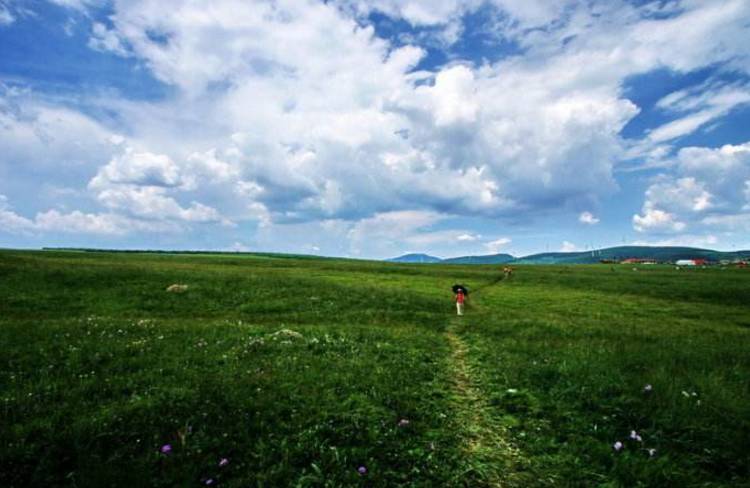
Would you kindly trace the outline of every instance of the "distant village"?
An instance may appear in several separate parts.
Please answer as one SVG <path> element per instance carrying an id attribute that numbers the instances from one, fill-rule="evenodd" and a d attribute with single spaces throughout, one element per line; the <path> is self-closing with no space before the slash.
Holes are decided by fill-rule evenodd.
<path id="1" fill-rule="evenodd" d="M 632 264 L 645 265 L 668 264 L 680 267 L 684 266 L 689 267 L 699 266 L 703 267 L 708 266 L 731 266 L 744 268 L 748 267 L 748 261 L 739 259 L 731 260 L 711 260 L 703 258 L 685 259 L 662 261 L 650 258 L 628 258 L 624 259 L 602 259 L 599 263 L 606 264 L 625 264 L 634 265 Z"/>

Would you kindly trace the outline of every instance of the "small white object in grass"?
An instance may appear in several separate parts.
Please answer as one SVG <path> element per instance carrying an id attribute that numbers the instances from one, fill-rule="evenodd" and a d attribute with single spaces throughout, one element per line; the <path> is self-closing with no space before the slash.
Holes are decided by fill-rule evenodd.
<path id="1" fill-rule="evenodd" d="M 510 394 L 516 394 L 518 391 L 519 390 L 512 388 L 510 388 L 505 391 Z"/>
<path id="2" fill-rule="evenodd" d="M 657 451 L 653 448 L 650 448 L 646 451 L 648 451 L 650 457 L 654 457 Z"/>
<path id="3" fill-rule="evenodd" d="M 182 284 L 173 284 L 166 288 L 167 293 L 168 292 L 177 293 L 181 293 L 187 291 L 188 287 L 188 285 Z"/>
<path id="4" fill-rule="evenodd" d="M 681 392 L 684 397 L 689 398 L 690 396 L 690 394 L 686 391 L 682 390 L 684 391 Z"/>
<path id="5" fill-rule="evenodd" d="M 616 441 L 613 445 L 613 449 L 616 451 L 620 451 L 623 447 L 623 446 L 622 442 L 618 441 Z"/>
<path id="6" fill-rule="evenodd" d="M 294 339 L 303 339 L 303 335 L 298 332 L 288 329 L 282 329 L 274 333 L 270 336 L 275 339 L 289 340 Z"/>
<path id="7" fill-rule="evenodd" d="M 643 389 L 644 392 L 651 392 L 653 389 L 652 385 L 650 384 L 646 384 Z"/>

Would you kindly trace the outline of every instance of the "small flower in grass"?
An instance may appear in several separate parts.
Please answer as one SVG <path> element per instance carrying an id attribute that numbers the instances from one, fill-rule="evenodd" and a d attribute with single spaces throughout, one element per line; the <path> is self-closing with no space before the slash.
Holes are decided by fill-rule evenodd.
<path id="1" fill-rule="evenodd" d="M 681 392 L 684 397 L 689 398 L 690 396 L 690 394 L 686 391 L 682 390 L 684 391 Z"/>
<path id="2" fill-rule="evenodd" d="M 630 439 L 640 442 L 642 442 L 642 439 L 640 435 L 639 436 L 635 430 L 632 430 L 630 434 Z"/>
<path id="3" fill-rule="evenodd" d="M 655 448 L 651 448 L 647 449 L 649 456 L 649 457 L 653 457 L 655 456 L 657 451 L 656 450 Z"/>
<path id="4" fill-rule="evenodd" d="M 229 464 L 229 460 L 227 458 L 223 458 L 218 462 L 219 467 L 224 467 L 228 465 Z"/>
<path id="5" fill-rule="evenodd" d="M 366 467 L 362 465 L 363 466 L 359 466 L 357 470 L 359 474 L 359 475 L 363 475 L 367 474 L 367 469 Z"/>
<path id="6" fill-rule="evenodd" d="M 405 427 L 409 425 L 410 423 L 411 422 L 407 419 L 402 419 L 398 422 L 398 426 L 401 427 Z"/>
<path id="7" fill-rule="evenodd" d="M 653 389 L 652 385 L 650 384 L 646 384 L 643 389 L 644 392 L 647 393 L 651 392 Z"/>
<path id="8" fill-rule="evenodd" d="M 170 454 L 172 450 L 172 448 L 171 444 L 165 444 L 160 448 L 160 452 L 164 454 Z"/>
<path id="9" fill-rule="evenodd" d="M 212 486 L 214 483 L 215 482 L 214 479 L 210 478 L 206 480 L 204 484 L 207 486 Z"/>
<path id="10" fill-rule="evenodd" d="M 617 452 L 620 452 L 618 451 L 622 450 L 623 446 L 622 442 L 618 441 L 616 441 L 613 445 L 613 449 Z"/>

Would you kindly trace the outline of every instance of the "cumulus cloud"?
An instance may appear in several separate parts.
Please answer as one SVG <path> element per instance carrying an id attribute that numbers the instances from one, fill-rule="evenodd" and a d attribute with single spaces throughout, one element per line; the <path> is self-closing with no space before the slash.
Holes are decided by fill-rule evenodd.
<path id="1" fill-rule="evenodd" d="M 22 234 L 31 231 L 35 226 L 34 222 L 15 213 L 11 208 L 5 195 L 0 194 L 0 230 L 13 234 Z"/>
<path id="2" fill-rule="evenodd" d="M 262 1 L 113 0 L 106 23 L 92 22 L 90 48 L 130 58 L 173 91 L 161 101 L 139 102 L 110 97 L 96 101 L 124 122 L 114 132 L 70 109 L 41 104 L 0 110 L 11 123 L 0 125 L 0 147 L 21 158 L 43 146 L 51 156 L 67 151 L 96 161 L 88 187 L 103 209 L 136 219 L 208 223 L 254 221 L 267 228 L 335 221 L 350 226 L 344 234 L 354 251 L 364 252 L 367 232 L 404 245 L 423 246 L 438 242 L 467 243 L 465 231 L 431 230 L 431 225 L 449 215 L 513 218 L 594 207 L 618 188 L 612 169 L 631 149 L 619 133 L 640 109 L 623 94 L 622 84 L 630 77 L 657 69 L 685 72 L 710 65 L 750 73 L 750 48 L 745 41 L 748 12 L 744 1 L 653 3 L 638 8 L 630 2 L 419 0 L 340 0 L 332 2 Z M 463 14 L 488 7 L 498 42 L 516 42 L 524 56 L 509 55 L 496 61 L 458 60 L 424 71 L 414 71 L 427 53 L 418 36 L 395 41 L 378 38 L 366 15 L 374 11 L 404 20 L 419 28 L 460 29 Z M 691 169 L 659 180 L 633 222 L 640 230 L 679 231 L 686 225 L 685 212 L 716 219 L 733 205 L 722 191 L 732 185 L 709 181 Z M 658 108 L 675 120 L 653 130 L 642 143 L 643 151 L 662 159 L 671 152 L 666 145 L 747 103 L 747 86 L 713 82 L 664 97 Z M 92 0 L 54 0 L 59 4 L 82 10 L 99 3 Z M 383 225 L 403 230 L 390 238 Z M 598 219 L 581 215 L 581 223 L 594 224 Z M 84 147 L 68 148 L 75 139 Z M 407 230 L 398 223 L 411 221 Z"/>
<path id="3" fill-rule="evenodd" d="M 480 1 L 472 0 L 397 0 L 338 0 L 337 5 L 343 8 L 352 10 L 360 16 L 365 16 L 374 11 L 378 11 L 391 17 L 403 19 L 415 26 L 426 26 L 448 23 L 465 12 L 479 5 Z"/>
<path id="4" fill-rule="evenodd" d="M 747 210 L 748 182 L 750 178 L 750 142 L 738 145 L 726 145 L 719 148 L 689 147 L 680 150 L 675 159 L 675 174 L 661 174 L 645 193 L 644 213 L 633 217 L 634 228 L 639 231 L 644 232 L 652 230 L 678 232 L 685 230 L 688 226 L 709 231 L 721 230 L 746 229 L 750 220 Z"/>
<path id="5" fill-rule="evenodd" d="M 561 246 L 560 251 L 561 252 L 574 252 L 579 251 L 579 249 L 575 244 L 568 241 L 564 241 Z"/>
<path id="6" fill-rule="evenodd" d="M 594 225 L 598 223 L 599 223 L 600 219 L 594 216 L 591 212 L 585 211 L 579 215 L 579 222 L 590 225 Z"/>
<path id="7" fill-rule="evenodd" d="M 653 208 L 645 208 L 642 215 L 633 215 L 633 227 L 639 232 L 678 232 L 682 231 L 686 228 L 686 224 L 677 220 L 677 218 L 674 214 L 666 212 L 662 210 Z"/>
<path id="8" fill-rule="evenodd" d="M 485 249 L 489 252 L 494 254 L 499 253 L 502 249 L 507 247 L 512 241 L 511 238 L 503 237 L 484 244 Z"/>
<path id="9" fill-rule="evenodd" d="M 98 187 L 108 184 L 128 184 L 149 186 L 172 187 L 178 186 L 181 182 L 180 170 L 168 155 L 154 154 L 147 152 L 138 152 L 128 147 L 124 153 L 116 156 L 106 165 L 100 168 L 97 174 L 91 181 L 91 186 Z"/>
<path id="10" fill-rule="evenodd" d="M 266 191 L 254 197 L 279 221 L 331 218 L 355 219 L 395 209 L 420 206 L 437 211 L 496 216 L 563 206 L 569 202 L 597 198 L 616 187 L 610 170 L 621 148 L 617 133 L 638 110 L 618 94 L 616 81 L 606 89 L 585 93 L 571 86 L 553 86 L 563 65 L 548 69 L 518 59 L 482 69 L 458 64 L 425 75 L 409 72 L 425 53 L 416 45 L 393 48 L 331 6 L 281 2 L 274 8 L 262 3 L 251 9 L 232 1 L 211 4 L 208 15 L 195 4 L 181 3 L 168 9 L 157 1 L 117 2 L 112 29 L 162 81 L 178 86 L 184 96 L 162 107 L 166 111 L 192 113 L 205 105 L 195 102 L 210 85 L 225 86 L 225 90 L 211 90 L 212 109 L 193 116 L 227 126 L 233 135 L 229 144 L 212 143 L 216 151 L 234 154 L 238 169 L 233 178 L 253 181 Z M 195 15 L 211 21 L 198 25 L 184 21 Z M 433 77 L 434 83 L 420 83 L 424 76 Z M 182 15 L 169 15 L 176 8 Z M 154 40 L 153 31 L 163 35 Z"/>
<path id="11" fill-rule="evenodd" d="M 125 57 L 131 55 L 115 31 L 107 28 L 103 23 L 95 22 L 92 27 L 92 33 L 87 46 L 95 50 L 106 52 L 108 51 L 120 56 Z"/>
<path id="12" fill-rule="evenodd" d="M 40 171 L 56 170 L 64 166 L 68 171 L 98 163 L 98 158 L 107 158 L 111 153 L 112 146 L 109 140 L 113 134 L 94 119 L 66 106 L 36 97 L 30 91 L 0 84 L 0 152 L 3 156 L 0 165 L 22 165 Z"/>
<path id="13" fill-rule="evenodd" d="M 347 232 L 353 254 L 358 255 L 363 253 L 367 248 L 370 252 L 375 248 L 382 257 L 387 257 L 405 244 L 410 245 L 428 245 L 435 235 L 433 232 L 425 235 L 424 230 L 443 218 L 435 212 L 406 210 L 383 213 L 359 221 Z M 443 237 L 437 234 L 438 238 Z"/>
<path id="14" fill-rule="evenodd" d="M 119 236 L 138 231 L 153 232 L 176 231 L 176 227 L 157 223 L 140 221 L 112 213 L 85 213 L 77 210 L 68 213 L 64 213 L 54 209 L 38 213 L 33 220 L 17 214 L 10 207 L 7 199 L 4 195 L 0 195 L 0 231 L 10 234 L 32 234 L 50 232 L 58 232 L 72 234 L 107 235 Z"/>
<path id="15" fill-rule="evenodd" d="M 464 233 L 459 235 L 455 238 L 459 241 L 466 242 L 471 242 L 476 241 L 481 238 L 481 235 L 468 233 Z"/>
<path id="16" fill-rule="evenodd" d="M 139 218 L 162 220 L 175 219 L 189 222 L 234 224 L 221 216 L 216 209 L 195 201 L 186 208 L 182 207 L 169 193 L 181 185 L 191 188 L 195 186 L 194 179 L 201 176 L 200 171 L 205 168 L 221 168 L 220 164 L 210 152 L 207 158 L 192 156 L 188 159 L 188 169 L 199 168 L 198 172 L 189 173 L 187 178 L 183 177 L 181 168 L 166 155 L 135 151 L 128 146 L 123 153 L 115 156 L 107 165 L 103 166 L 89 183 L 89 189 L 96 191 L 96 197 L 103 205 L 112 210 L 122 211 Z"/>

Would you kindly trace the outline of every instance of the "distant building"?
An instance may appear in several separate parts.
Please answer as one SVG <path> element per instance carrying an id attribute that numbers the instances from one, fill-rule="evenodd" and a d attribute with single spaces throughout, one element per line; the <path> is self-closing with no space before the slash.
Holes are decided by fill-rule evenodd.
<path id="1" fill-rule="evenodd" d="M 655 260 L 651 259 L 637 258 L 628 258 L 621 261 L 619 262 L 622 264 L 657 264 Z"/>
<path id="2" fill-rule="evenodd" d="M 691 259 L 680 259 L 682 260 L 677 260 L 675 264 L 678 266 L 694 266 L 698 265 L 697 260 Z M 701 260 L 704 261 L 705 263 L 705 260 Z"/>

